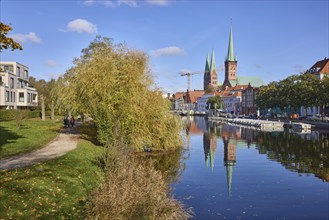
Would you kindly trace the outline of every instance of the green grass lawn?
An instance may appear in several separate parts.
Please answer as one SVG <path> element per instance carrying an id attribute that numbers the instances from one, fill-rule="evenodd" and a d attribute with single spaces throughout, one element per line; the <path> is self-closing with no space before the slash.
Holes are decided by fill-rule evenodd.
<path id="1" fill-rule="evenodd" d="M 83 139 L 79 141 L 78 147 L 74 150 L 59 158 L 43 163 L 26 168 L 19 169 L 11 171 L 0 171 L 0 219 L 83 219 L 85 214 L 85 205 L 91 192 L 103 179 L 103 173 L 97 164 L 95 158 L 103 152 L 103 148 L 96 146 L 90 141 Z"/>
<path id="2" fill-rule="evenodd" d="M 25 121 L 20 129 L 17 128 L 14 120 L 10 121 L 0 122 L 0 159 L 9 156 L 21 153 L 29 152 L 36 149 L 42 147 L 53 139 L 57 136 L 58 132 L 62 125 L 62 120 L 53 121 L 49 119 L 43 121 L 37 117 L 33 119 L 28 119 Z"/>

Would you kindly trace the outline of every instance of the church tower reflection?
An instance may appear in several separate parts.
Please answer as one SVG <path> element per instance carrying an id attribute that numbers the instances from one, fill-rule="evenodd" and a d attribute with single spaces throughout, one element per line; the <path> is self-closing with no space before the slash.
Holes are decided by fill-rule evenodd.
<path id="1" fill-rule="evenodd" d="M 230 139 L 226 136 L 223 137 L 224 147 L 224 165 L 226 168 L 227 181 L 228 193 L 230 197 L 231 195 L 232 178 L 233 168 L 236 164 L 236 144 L 232 143 L 230 143 Z"/>
<path id="2" fill-rule="evenodd" d="M 212 134 L 208 132 L 204 132 L 203 137 L 203 143 L 205 158 L 206 167 L 208 167 L 210 166 L 213 171 L 214 165 L 215 155 L 217 144 L 217 138 L 215 134 Z"/>

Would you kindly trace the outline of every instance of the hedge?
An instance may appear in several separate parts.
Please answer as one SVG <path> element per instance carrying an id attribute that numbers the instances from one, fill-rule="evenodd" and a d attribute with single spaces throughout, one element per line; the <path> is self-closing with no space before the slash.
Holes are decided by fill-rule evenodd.
<path id="1" fill-rule="evenodd" d="M 7 110 L 1 109 L 0 112 L 0 121 L 7 121 L 14 120 L 15 111 L 28 111 L 28 116 L 26 117 L 31 118 L 35 118 L 40 117 L 41 113 L 41 111 L 39 110 L 32 110 L 34 111 L 28 110 L 17 110 L 11 109 Z"/>

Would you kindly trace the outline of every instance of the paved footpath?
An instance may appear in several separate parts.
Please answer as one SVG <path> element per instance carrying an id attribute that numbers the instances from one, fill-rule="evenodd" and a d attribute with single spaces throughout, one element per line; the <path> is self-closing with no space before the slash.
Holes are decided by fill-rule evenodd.
<path id="1" fill-rule="evenodd" d="M 59 157 L 76 148 L 78 143 L 79 135 L 78 131 L 77 131 L 76 127 L 79 126 L 80 122 L 77 122 L 74 128 L 66 128 L 61 130 L 59 135 L 55 139 L 49 143 L 43 148 L 33 151 L 29 153 L 16 155 L 11 157 L 3 158 L 5 159 L 0 160 L 0 170 L 7 170 L 19 168 L 28 166 L 53 159 Z"/>

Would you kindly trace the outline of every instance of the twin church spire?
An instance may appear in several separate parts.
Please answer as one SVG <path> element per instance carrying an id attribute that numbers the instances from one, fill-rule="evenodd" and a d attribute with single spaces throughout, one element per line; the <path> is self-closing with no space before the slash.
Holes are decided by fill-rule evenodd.
<path id="1" fill-rule="evenodd" d="M 211 59 L 208 52 L 207 56 L 205 69 L 204 76 L 204 90 L 208 90 L 210 86 L 214 88 L 218 87 L 217 86 L 217 76 L 215 59 L 214 50 L 212 52 Z"/>
<path id="2" fill-rule="evenodd" d="M 225 79 L 223 85 L 230 86 L 232 85 L 228 82 L 231 80 L 236 80 L 236 69 L 237 59 L 234 54 L 233 39 L 232 26 L 231 24 L 230 31 L 229 39 L 228 52 L 225 61 Z M 209 52 L 207 55 L 205 68 L 204 75 L 204 90 L 216 90 L 218 86 L 217 79 L 217 73 L 215 59 L 214 51 L 213 49 L 212 54 L 210 59 Z"/>

